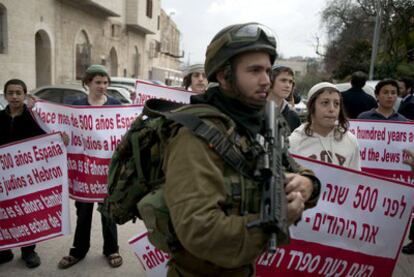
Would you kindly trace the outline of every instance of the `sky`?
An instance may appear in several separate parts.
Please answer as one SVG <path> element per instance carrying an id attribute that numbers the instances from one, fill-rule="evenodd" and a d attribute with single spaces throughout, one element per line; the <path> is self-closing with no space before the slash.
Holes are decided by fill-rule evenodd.
<path id="1" fill-rule="evenodd" d="M 321 23 L 321 13 L 326 4 L 326 0 L 161 0 L 161 6 L 177 25 L 181 33 L 181 49 L 185 51 L 185 55 L 183 59 L 184 64 L 203 63 L 207 46 L 216 33 L 228 25 L 247 22 L 259 22 L 271 28 L 277 37 L 277 51 L 285 58 L 297 56 L 310 57 L 316 57 L 315 49 L 317 36 L 321 38 L 322 45 L 325 35 Z"/>

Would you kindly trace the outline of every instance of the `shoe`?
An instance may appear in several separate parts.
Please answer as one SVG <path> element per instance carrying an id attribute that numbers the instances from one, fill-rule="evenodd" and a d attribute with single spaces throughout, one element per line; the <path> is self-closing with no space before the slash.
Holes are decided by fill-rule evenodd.
<path id="1" fill-rule="evenodd" d="M 123 260 L 119 253 L 114 253 L 107 256 L 107 260 L 109 264 L 112 268 L 116 268 L 122 265 L 123 261 Z"/>
<path id="2" fill-rule="evenodd" d="M 40 258 L 36 252 L 35 251 L 27 253 L 23 254 L 22 255 L 22 260 L 24 261 L 27 268 L 33 268 L 38 267 L 41 263 Z"/>
<path id="3" fill-rule="evenodd" d="M 411 255 L 414 254 L 414 241 L 411 241 L 409 244 L 405 245 L 402 249 L 402 253 Z"/>
<path id="4" fill-rule="evenodd" d="M 6 263 L 11 261 L 12 260 L 14 256 L 12 251 L 10 250 L 3 250 L 5 251 L 0 251 L 0 264 Z"/>
<path id="5" fill-rule="evenodd" d="M 59 269 L 66 269 L 72 266 L 77 263 L 82 259 L 78 258 L 77 258 L 73 256 L 69 255 L 70 256 L 65 256 L 59 261 L 58 266 Z"/>

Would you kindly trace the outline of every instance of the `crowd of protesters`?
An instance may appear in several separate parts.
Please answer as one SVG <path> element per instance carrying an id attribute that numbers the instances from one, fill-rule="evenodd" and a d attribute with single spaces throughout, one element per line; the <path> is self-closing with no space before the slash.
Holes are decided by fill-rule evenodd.
<path id="1" fill-rule="evenodd" d="M 293 69 L 283 65 L 274 65 L 268 73 L 269 77 L 268 100 L 274 101 L 287 122 L 291 132 L 289 139 L 291 153 L 357 170 L 361 170 L 361 164 L 357 139 L 348 129 L 350 119 L 408 121 L 414 119 L 413 81 L 405 77 L 395 80 L 388 79 L 379 81 L 375 88 L 375 99 L 362 90 L 368 78 L 364 72 L 356 72 L 352 75 L 351 88 L 341 93 L 334 83 L 322 82 L 314 85 L 307 93 L 307 103 L 308 113 L 305 121 L 302 123 L 290 99 L 293 99 L 295 83 Z M 5 83 L 4 92 L 8 105 L 0 114 L 0 127 L 2 131 L 0 145 L 43 134 L 44 132 L 33 119 L 24 101 L 27 93 L 26 83 L 16 78 Z M 68 256 L 63 257 L 58 264 L 59 269 L 66 269 L 76 264 L 86 256 L 90 246 L 91 224 L 94 203 L 75 202 L 77 219 L 73 245 Z M 121 105 L 118 101 L 106 95 L 106 90 L 111 80 L 105 68 L 101 65 L 92 65 L 87 69 L 83 82 L 89 92 L 86 98 L 76 101 L 73 105 L 95 106 L 110 105 Z M 198 93 L 201 98 L 215 97 L 220 101 L 220 88 L 209 89 L 204 64 L 196 64 L 186 68 L 183 87 L 187 90 Z M 102 214 L 103 252 L 110 266 L 115 268 L 121 266 L 123 261 L 119 251 L 116 225 Z M 21 257 L 29 269 L 41 265 L 40 258 L 35 251 L 35 245 L 21 247 Z M 414 254 L 414 220 L 409 233 L 410 243 L 402 248 L 404 254 Z M 13 252 L 10 250 L 0 251 L 0 263 L 5 263 L 13 259 Z M 214 76 L 209 79 L 227 84 L 232 84 L 227 75 L 218 75 L 218 79 Z M 406 150 L 411 159 L 403 162 L 413 167 L 414 152 Z M 201 96 L 207 90 L 209 95 Z M 211 97 L 211 91 L 218 92 Z M 264 57 L 264 61 L 268 62 L 266 54 Z M 239 72 L 229 72 L 237 75 Z"/>

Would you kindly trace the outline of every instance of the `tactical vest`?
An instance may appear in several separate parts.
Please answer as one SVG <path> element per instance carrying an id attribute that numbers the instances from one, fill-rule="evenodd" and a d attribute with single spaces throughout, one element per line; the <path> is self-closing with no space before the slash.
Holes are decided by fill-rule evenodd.
<path id="1" fill-rule="evenodd" d="M 244 154 L 248 152 L 250 157 L 254 156 L 251 144 L 247 138 L 239 136 L 234 130 L 235 125 L 234 122 L 226 117 L 230 121 L 226 122 L 217 118 L 203 118 L 203 122 L 217 130 L 227 137 L 227 139 L 238 153 L 244 160 L 242 165 L 231 166 L 230 164 L 226 164 L 223 174 L 225 188 L 227 192 L 227 198 L 223 208 L 223 212 L 228 215 L 244 215 L 248 213 L 259 213 L 260 209 L 261 190 L 258 185 L 249 175 L 254 167 L 254 159 L 247 160 Z M 151 243 L 159 249 L 168 253 L 172 253 L 180 249 L 181 245 L 174 231 L 170 218 L 169 212 L 163 197 L 165 187 L 161 185 L 141 199 L 137 205 L 140 216 L 144 222 L 148 231 L 148 237 Z M 222 157 L 227 154 L 218 153 L 223 160 L 237 160 L 234 158 Z M 175 134 L 181 126 L 175 125 L 176 130 L 172 130 L 169 134 Z M 169 129 L 174 129 L 174 126 L 170 126 Z M 168 138 L 164 138 L 163 141 L 168 141 Z"/>

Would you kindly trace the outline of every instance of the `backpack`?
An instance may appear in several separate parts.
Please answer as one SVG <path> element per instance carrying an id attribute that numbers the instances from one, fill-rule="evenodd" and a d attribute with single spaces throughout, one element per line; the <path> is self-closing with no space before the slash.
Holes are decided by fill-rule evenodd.
<path id="1" fill-rule="evenodd" d="M 185 105 L 158 99 L 149 99 L 145 104 L 143 112 L 133 123 L 120 142 L 111 159 L 108 176 L 108 194 L 103 203 L 99 208 L 100 212 L 118 224 L 123 224 L 131 220 L 135 222 L 137 217 L 143 219 L 148 231 L 148 237 L 152 244 L 162 251 L 169 252 L 176 246 L 178 241 L 172 228 L 167 207 L 163 197 L 163 186 L 165 179 L 162 167 L 166 143 L 172 132 L 181 126 L 185 126 L 197 136 L 205 140 L 225 161 L 239 172 L 245 175 L 250 175 L 249 168 L 243 155 L 232 140 L 234 134 L 235 124 L 231 119 L 212 106 L 200 104 L 192 105 Z M 219 129 L 217 125 L 224 127 Z"/>

